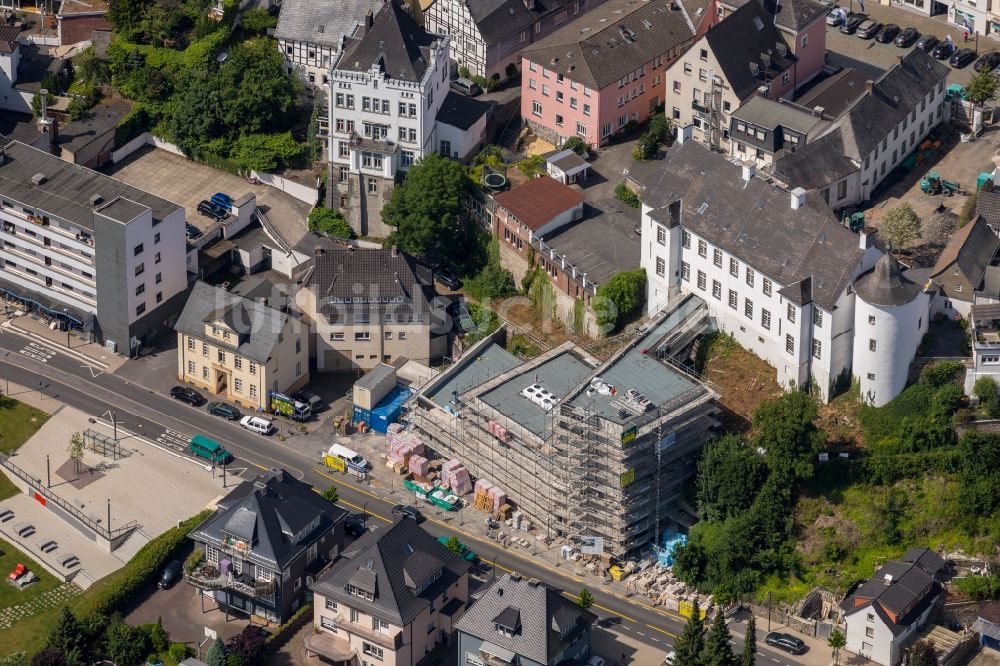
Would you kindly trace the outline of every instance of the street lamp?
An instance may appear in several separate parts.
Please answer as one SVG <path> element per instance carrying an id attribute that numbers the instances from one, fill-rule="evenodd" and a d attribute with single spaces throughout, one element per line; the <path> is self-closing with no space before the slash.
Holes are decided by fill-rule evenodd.
<path id="1" fill-rule="evenodd" d="M 363 503 L 363 523 L 365 528 L 367 529 L 367 506 L 370 501 L 370 500 Z"/>
<path id="2" fill-rule="evenodd" d="M 10 396 L 9 384 L 9 380 L 8 363 L 7 358 L 10 353 L 9 351 L 4 354 L 3 359 L 4 369 L 4 373 L 6 384 L 6 395 Z"/>

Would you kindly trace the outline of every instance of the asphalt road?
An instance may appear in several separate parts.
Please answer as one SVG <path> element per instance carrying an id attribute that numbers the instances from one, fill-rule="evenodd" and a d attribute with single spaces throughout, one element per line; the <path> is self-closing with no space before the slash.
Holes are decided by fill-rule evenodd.
<path id="1" fill-rule="evenodd" d="M 336 484 L 342 505 L 352 510 L 369 514 L 372 527 L 391 523 L 391 506 L 399 502 L 390 496 L 381 495 L 340 476 L 331 476 L 313 460 L 283 446 L 278 440 L 251 433 L 235 424 L 134 384 L 70 354 L 53 344 L 36 341 L 6 329 L 0 329 L 0 389 L 7 393 L 6 379 L 110 423 L 114 417 L 124 447 L 141 446 L 140 442 L 128 442 L 135 435 L 184 454 L 188 437 L 199 431 L 225 446 L 236 457 L 230 468 L 249 479 L 259 471 L 279 466 L 319 489 Z M 683 630 L 685 618 L 578 578 L 572 571 L 557 568 L 525 551 L 505 549 L 479 535 L 463 532 L 453 525 L 429 516 L 422 525 L 434 536 L 456 536 L 479 554 L 488 576 L 491 567 L 544 581 L 571 596 L 585 584 L 592 588 L 597 612 L 604 626 L 667 652 Z M 762 648 L 758 656 L 773 664 L 790 664 L 790 656 Z M 758 630 L 759 644 L 763 645 L 764 627 Z M 735 636 L 736 649 L 740 649 L 740 636 Z M 143 363 L 139 358 L 128 363 Z"/>

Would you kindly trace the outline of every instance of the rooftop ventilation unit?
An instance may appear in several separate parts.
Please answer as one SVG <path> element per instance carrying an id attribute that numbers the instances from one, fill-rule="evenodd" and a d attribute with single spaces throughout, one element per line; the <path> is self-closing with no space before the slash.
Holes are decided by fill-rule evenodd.
<path id="1" fill-rule="evenodd" d="M 89 201 L 90 201 L 91 205 L 96 205 L 100 204 L 103 200 L 103 196 L 99 194 L 95 194 L 90 197 Z"/>
<path id="2" fill-rule="evenodd" d="M 47 181 L 47 176 L 42 173 L 37 173 L 31 177 L 31 184 L 34 186 L 39 186 Z"/>
<path id="3" fill-rule="evenodd" d="M 527 387 L 521 391 L 521 396 L 534 403 L 547 412 L 551 410 L 558 402 L 559 398 L 553 394 L 539 383 L 535 383 Z"/>
<path id="4" fill-rule="evenodd" d="M 652 403 L 646 398 L 636 389 L 630 389 L 625 392 L 623 398 L 617 401 L 620 406 L 635 415 L 640 415 L 646 412 L 652 407 Z"/>

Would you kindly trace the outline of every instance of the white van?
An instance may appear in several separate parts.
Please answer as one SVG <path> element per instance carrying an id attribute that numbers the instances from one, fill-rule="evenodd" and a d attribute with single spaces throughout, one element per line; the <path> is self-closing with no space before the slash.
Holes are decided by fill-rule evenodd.
<path id="1" fill-rule="evenodd" d="M 339 458 L 360 468 L 368 468 L 368 462 L 365 458 L 356 452 L 340 444 L 332 444 L 328 451 L 328 455 Z"/>
<path id="2" fill-rule="evenodd" d="M 272 423 L 266 419 L 258 416 L 244 416 L 240 421 L 241 426 L 244 428 L 263 435 L 269 435 L 273 428 Z"/>

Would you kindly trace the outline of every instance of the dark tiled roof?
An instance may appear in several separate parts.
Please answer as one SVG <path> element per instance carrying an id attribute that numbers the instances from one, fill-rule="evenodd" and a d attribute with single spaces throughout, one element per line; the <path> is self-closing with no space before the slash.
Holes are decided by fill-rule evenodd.
<path id="1" fill-rule="evenodd" d="M 275 38 L 306 42 L 331 47 L 338 47 L 342 38 L 346 35 L 353 35 L 358 26 L 364 22 L 365 14 L 369 11 L 378 12 L 384 0 L 283 0 L 275 33 Z"/>
<path id="2" fill-rule="evenodd" d="M 581 204 L 584 198 L 580 192 L 559 182 L 548 176 L 543 176 L 528 181 L 512 189 L 494 196 L 496 203 L 511 213 L 518 221 L 534 231 L 539 229 L 560 214 Z"/>
<path id="3" fill-rule="evenodd" d="M 898 262 L 887 252 L 878 261 L 873 269 L 860 276 L 855 283 L 855 290 L 858 296 L 867 303 L 882 306 L 898 306 L 911 302 L 921 290 L 921 286 L 903 276 Z"/>
<path id="4" fill-rule="evenodd" d="M 916 547 L 910 547 L 900 559 L 903 562 L 908 562 L 916 564 L 930 575 L 935 576 L 945 567 L 945 561 L 939 554 L 928 548 Z"/>
<path id="5" fill-rule="evenodd" d="M 219 546 L 227 533 L 249 540 L 254 539 L 247 559 L 270 569 L 280 571 L 318 539 L 329 532 L 346 513 L 313 491 L 312 486 L 298 480 L 284 470 L 273 470 L 252 481 L 244 481 L 219 502 L 217 510 L 189 535 L 197 541 Z M 318 518 L 317 527 L 297 543 L 292 542 L 285 530 L 288 526 L 305 527 Z"/>
<path id="6" fill-rule="evenodd" d="M 68 122 L 59 128 L 59 146 L 75 152 L 95 141 L 103 139 L 107 133 L 115 128 L 119 122 L 132 108 L 131 103 L 113 100 L 105 100 L 88 111 L 78 120 Z"/>
<path id="7" fill-rule="evenodd" d="M 1000 248 L 1000 240 L 981 215 L 977 217 L 955 232 L 949 240 L 930 274 L 935 278 L 939 277 L 951 266 L 957 262 L 959 268 L 974 287 L 978 287 L 988 266 Z"/>
<path id="8" fill-rule="evenodd" d="M 373 25 L 359 36 L 348 38 L 345 43 L 344 52 L 333 68 L 344 71 L 368 72 L 377 63 L 389 79 L 413 82 L 420 82 L 430 61 L 430 45 L 440 38 L 425 31 L 396 0 L 388 0 L 374 17 Z"/>
<path id="9" fill-rule="evenodd" d="M 814 131 L 818 135 L 817 125 L 824 123 L 824 118 L 800 106 L 780 100 L 775 100 L 758 96 L 754 96 L 732 113 L 732 121 L 743 121 L 762 128 L 774 129 L 781 127 L 792 129 L 807 135 Z"/>
<path id="10" fill-rule="evenodd" d="M 17 48 L 17 44 L 16 40 L 21 30 L 20 28 L 11 26 L 0 27 L 0 51 L 8 53 L 12 53 Z"/>
<path id="11" fill-rule="evenodd" d="M 807 190 L 813 190 L 823 187 L 843 178 L 856 171 L 859 167 L 845 155 L 841 131 L 837 129 L 819 138 L 796 151 L 780 157 L 774 164 L 773 168 L 775 176 L 792 187 L 801 187 Z"/>
<path id="12" fill-rule="evenodd" d="M 793 32 L 797 32 L 808 26 L 820 17 L 825 16 L 828 10 L 824 5 L 814 0 L 780 0 L 776 2 L 766 2 L 766 9 L 772 16 L 776 24 Z M 724 0 L 724 4 L 737 7 L 749 2 L 759 3 L 761 0 Z"/>
<path id="13" fill-rule="evenodd" d="M 509 35 L 515 34 L 527 28 L 544 16 L 571 4 L 576 0 L 536 0 L 532 5 L 533 9 L 528 8 L 525 0 L 466 0 L 469 11 L 483 39 L 488 46 L 494 44 Z"/>
<path id="14" fill-rule="evenodd" d="M 328 573 L 316 581 L 312 588 L 315 592 L 351 606 L 363 612 L 399 625 L 407 625 L 444 590 L 468 572 L 471 565 L 455 555 L 411 520 L 403 519 L 388 528 L 368 532 L 344 550 L 342 559 L 335 564 Z M 371 601 L 347 592 L 347 584 L 356 584 L 360 581 L 368 591 L 374 588 L 374 597 Z M 418 593 L 413 586 L 423 584 L 440 570 L 440 577 Z"/>
<path id="15" fill-rule="evenodd" d="M 838 117 L 858 99 L 866 90 L 865 86 L 868 76 L 859 70 L 851 68 L 846 68 L 817 84 L 799 98 L 796 103 L 804 107 L 812 109 L 819 107 L 823 108 L 825 114 L 834 118 Z"/>
<path id="16" fill-rule="evenodd" d="M 692 232 L 745 261 L 781 285 L 791 286 L 811 277 L 811 298 L 828 310 L 832 308 L 849 283 L 862 255 L 857 236 L 838 223 L 830 210 L 820 202 L 810 200 L 798 210 L 791 209 L 791 197 L 788 193 L 759 178 L 743 182 L 740 167 L 694 141 L 673 144 L 663 159 L 633 164 L 630 177 L 644 187 L 643 203 L 652 207 L 654 217 L 666 216 L 666 207 L 680 199 L 683 207 L 681 220 Z"/>
<path id="17" fill-rule="evenodd" d="M 669 0 L 651 0 L 646 3 L 637 3 L 632 0 L 610 0 L 536 43 L 522 50 L 522 56 L 571 79 L 593 88 L 600 89 L 613 83 L 674 48 L 689 42 L 693 36 L 692 28 L 680 4 Z"/>
<path id="18" fill-rule="evenodd" d="M 1000 601 L 993 601 L 982 607 L 978 613 L 978 617 L 982 618 L 992 623 L 1000 625 Z"/>
<path id="19" fill-rule="evenodd" d="M 982 216 L 987 223 L 997 228 L 1000 228 L 1000 192 L 981 191 L 977 195 L 975 211 L 976 215 Z"/>
<path id="20" fill-rule="evenodd" d="M 453 91 L 449 91 L 436 117 L 436 121 L 464 130 L 468 130 L 483 116 L 491 111 L 496 103 L 483 101 Z"/>
<path id="21" fill-rule="evenodd" d="M 897 616 L 904 615 L 919 601 L 923 598 L 929 588 L 933 591 L 934 579 L 926 571 L 912 563 L 889 561 L 878 569 L 873 577 L 861 585 L 845 603 L 855 599 L 870 600 Z"/>
<path id="22" fill-rule="evenodd" d="M 596 618 L 593 614 L 578 607 L 558 591 L 539 582 L 505 574 L 494 582 L 456 624 L 456 630 L 481 638 L 537 663 L 548 664 L 550 659 L 575 642 Z M 519 618 L 520 630 L 509 636 L 497 632 L 494 626 L 502 617 L 505 625 L 510 622 L 515 612 Z M 570 630 L 562 638 L 552 622 L 558 616 L 557 626 L 566 627 Z"/>
<path id="23" fill-rule="evenodd" d="M 756 2 L 748 2 L 707 32 L 705 38 L 719 64 L 722 74 L 738 99 L 744 100 L 756 91 L 758 87 L 777 77 L 796 61 L 781 32 L 773 25 L 773 16 L 769 14 Z M 765 67 L 763 55 L 769 56 L 770 65 Z M 752 71 L 751 64 L 758 65 L 758 74 Z M 786 53 L 783 57 L 778 51 L 779 44 Z"/>

